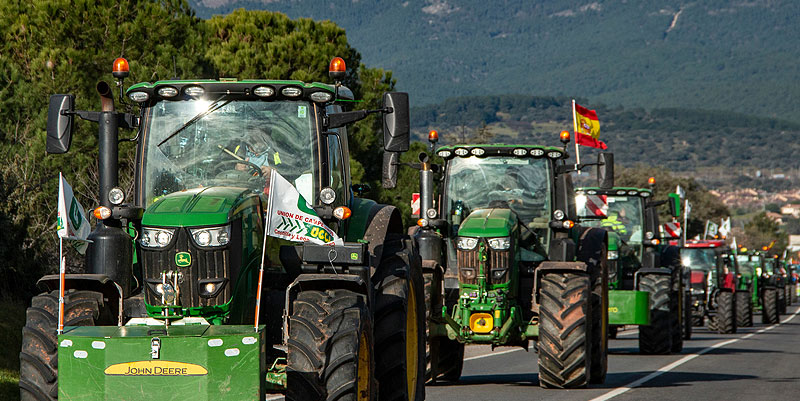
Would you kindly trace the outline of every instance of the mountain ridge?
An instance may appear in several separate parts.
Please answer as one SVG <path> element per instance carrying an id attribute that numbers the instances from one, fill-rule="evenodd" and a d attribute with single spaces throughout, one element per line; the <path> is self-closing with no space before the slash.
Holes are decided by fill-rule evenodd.
<path id="1" fill-rule="evenodd" d="M 454 96 L 524 93 L 588 98 L 594 103 L 651 108 L 671 107 L 730 110 L 742 113 L 800 121 L 800 85 L 790 85 L 800 74 L 800 64 L 793 59 L 800 49 L 800 2 L 776 0 L 686 2 L 678 0 L 605 1 L 569 0 L 534 1 L 506 0 L 487 2 L 477 0 L 402 2 L 379 0 L 293 0 L 287 1 L 195 0 L 189 2 L 203 18 L 241 7 L 283 12 L 293 18 L 329 19 L 346 29 L 350 43 L 360 51 L 366 64 L 392 70 L 398 81 L 398 89 L 410 92 L 415 105 L 435 104 Z"/>

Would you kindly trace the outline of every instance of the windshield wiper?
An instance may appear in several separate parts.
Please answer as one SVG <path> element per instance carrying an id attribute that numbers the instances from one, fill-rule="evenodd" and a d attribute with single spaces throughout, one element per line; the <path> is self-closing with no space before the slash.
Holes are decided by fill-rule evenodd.
<path id="1" fill-rule="evenodd" d="M 161 147 L 165 143 L 181 132 L 189 126 L 193 124 L 199 120 L 221 108 L 230 103 L 232 100 L 221 101 L 225 95 L 223 95 L 210 104 L 207 109 L 199 113 L 186 122 L 180 127 L 174 131 L 163 140 L 156 146 Z"/>

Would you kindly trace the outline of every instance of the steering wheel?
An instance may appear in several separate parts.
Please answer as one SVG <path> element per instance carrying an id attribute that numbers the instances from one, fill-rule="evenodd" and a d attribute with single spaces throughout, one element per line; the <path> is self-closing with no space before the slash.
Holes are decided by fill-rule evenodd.
<path id="1" fill-rule="evenodd" d="M 248 161 L 242 160 L 223 160 L 218 163 L 216 167 L 220 172 L 218 175 L 230 170 L 236 170 L 235 167 L 236 164 L 242 164 L 250 168 L 254 172 L 253 176 L 263 176 L 262 171 L 260 167 L 253 163 Z M 226 166 L 233 164 L 235 166 L 229 167 Z"/>

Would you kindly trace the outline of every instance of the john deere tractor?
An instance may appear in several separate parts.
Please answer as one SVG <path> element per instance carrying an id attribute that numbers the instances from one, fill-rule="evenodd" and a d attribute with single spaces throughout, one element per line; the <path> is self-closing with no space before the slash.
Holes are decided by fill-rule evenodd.
<path id="1" fill-rule="evenodd" d="M 408 96 L 404 93 L 387 93 L 379 110 L 342 111 L 354 94 L 338 82 L 345 76 L 344 61 L 335 57 L 330 74 L 336 85 L 288 80 L 177 80 L 137 83 L 118 96 L 129 112 L 117 112 L 111 84 L 97 83 L 101 111 L 76 111 L 74 95 L 53 95 L 50 100 L 47 135 L 48 153 L 67 153 L 76 117 L 99 123 L 99 207 L 93 212 L 99 219 L 89 239 L 86 274 L 66 274 L 63 309 L 65 329 L 57 336 L 59 275 L 43 277 L 38 284 L 46 291 L 33 299 L 23 331 L 20 384 L 23 400 L 81 399 L 148 400 L 264 400 L 266 391 L 285 391 L 289 400 L 354 399 L 411 400 L 424 398 L 424 303 L 420 259 L 413 242 L 405 234 L 397 208 L 354 197 L 350 179 L 347 125 L 374 113 L 384 116 L 384 186 L 396 184 L 396 159 L 409 146 Z M 118 183 L 118 143 L 129 141 L 137 148 L 132 192 L 126 193 Z M 117 59 L 113 70 L 121 88 L 128 71 L 127 60 Z M 134 134 L 122 139 L 119 128 L 134 130 Z"/>
<path id="2" fill-rule="evenodd" d="M 737 279 L 739 275 L 738 262 L 731 250 L 724 240 L 689 240 L 681 251 L 682 263 L 690 270 L 693 314 L 692 313 L 693 325 L 702 326 L 708 317 L 708 327 L 722 334 L 736 333 L 738 320 L 737 318 L 738 302 L 748 303 L 749 292 L 742 291 L 738 291 Z M 744 295 L 736 295 L 740 292 Z"/>
<path id="3" fill-rule="evenodd" d="M 779 319 L 779 314 L 786 314 L 787 306 L 787 296 L 786 286 L 787 288 L 788 275 L 783 267 L 778 255 L 763 255 L 762 260 L 763 275 L 766 282 L 765 289 L 775 289 L 775 302 L 777 306 L 777 315 L 773 318 L 769 316 L 769 323 L 777 323 Z"/>
<path id="4" fill-rule="evenodd" d="M 426 155 L 422 155 L 420 226 L 415 235 L 422 256 L 428 282 L 429 336 L 431 351 L 431 379 L 456 380 L 461 376 L 464 344 L 485 344 L 528 348 L 531 339 L 537 343 L 540 386 L 547 388 L 576 388 L 604 381 L 607 367 L 606 318 L 606 231 L 578 226 L 570 172 L 589 165 L 567 165 L 565 148 L 530 145 L 470 145 L 443 146 L 436 152 L 443 160 L 439 197 L 433 195 L 433 172 Z M 601 154 L 596 164 L 604 186 L 613 186 L 613 160 L 611 154 Z M 563 143 L 570 141 L 568 135 L 562 135 Z"/>
<path id="5" fill-rule="evenodd" d="M 653 190 L 630 187 L 597 188 L 578 188 L 576 196 L 580 212 L 594 226 L 609 230 L 608 252 L 609 266 L 609 319 L 611 337 L 615 336 L 619 326 L 639 325 L 639 349 L 642 354 L 665 354 L 681 351 L 683 347 L 685 316 L 683 312 L 685 302 L 683 269 L 679 262 L 679 247 L 662 243 L 657 206 L 667 204 L 673 216 L 680 215 L 680 202 L 677 195 L 670 195 L 667 200 L 657 201 L 652 200 Z"/>
<path id="6" fill-rule="evenodd" d="M 736 302 L 736 321 L 738 327 L 751 327 L 753 324 L 753 311 L 762 308 L 761 294 L 763 285 L 760 278 L 760 260 L 759 256 L 752 253 L 748 253 L 746 248 L 741 248 L 736 251 L 736 259 L 738 264 L 737 285 L 735 294 Z"/>

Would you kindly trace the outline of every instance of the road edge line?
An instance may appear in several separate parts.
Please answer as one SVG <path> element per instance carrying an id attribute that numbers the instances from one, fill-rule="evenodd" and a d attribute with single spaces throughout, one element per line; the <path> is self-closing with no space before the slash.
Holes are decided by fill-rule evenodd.
<path id="1" fill-rule="evenodd" d="M 678 360 L 662 367 L 651 373 L 626 385 L 622 386 L 602 395 L 591 399 L 590 401 L 603 401 L 611 399 L 643 384 L 679 366 L 715 349 L 720 348 L 753 336 L 773 329 L 781 324 L 787 323 L 800 313 L 800 307 L 795 312 L 784 320 L 744 336 L 723 341 L 712 345 L 693 354 L 689 354 Z"/>

